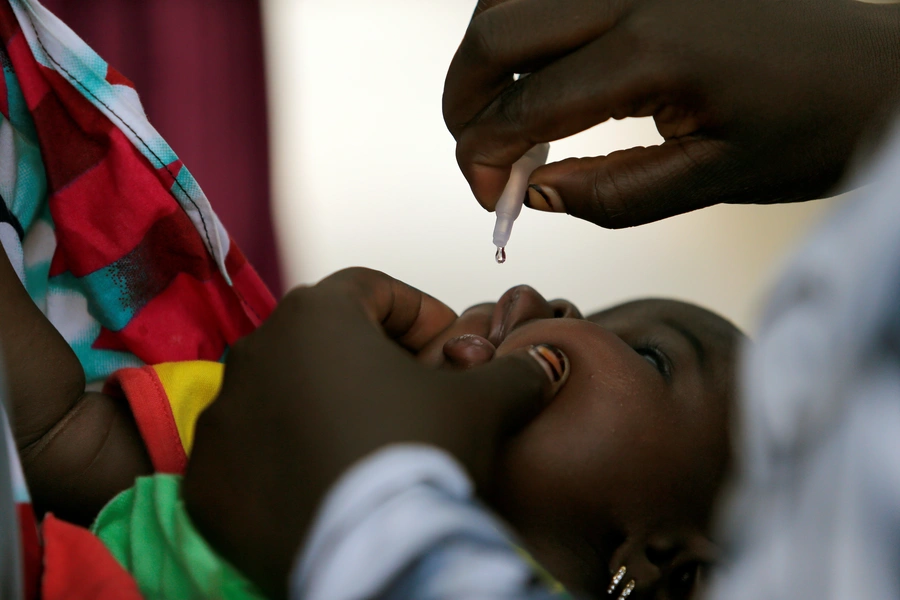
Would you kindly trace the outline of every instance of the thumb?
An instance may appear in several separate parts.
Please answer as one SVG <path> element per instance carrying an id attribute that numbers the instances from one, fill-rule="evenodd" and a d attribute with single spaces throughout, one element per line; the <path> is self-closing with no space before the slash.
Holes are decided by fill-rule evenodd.
<path id="1" fill-rule="evenodd" d="M 535 415 L 547 405 L 565 384 L 570 370 L 568 357 L 557 347 L 547 344 L 540 344 L 526 348 L 522 348 L 482 366 L 474 368 L 461 375 L 466 381 L 469 397 L 475 399 L 471 407 L 477 414 L 473 416 L 472 422 L 480 422 L 488 427 L 488 433 L 497 444 L 516 432 L 533 419 Z"/>
<path id="2" fill-rule="evenodd" d="M 733 164 L 724 142 L 712 139 L 683 138 L 670 140 L 659 146 L 631 149 L 600 157 L 569 159 L 541 167 L 532 174 L 526 206 L 533 209 L 554 212 L 564 212 L 607 228 L 620 228 L 640 225 L 730 200 L 728 182 L 733 180 Z"/>

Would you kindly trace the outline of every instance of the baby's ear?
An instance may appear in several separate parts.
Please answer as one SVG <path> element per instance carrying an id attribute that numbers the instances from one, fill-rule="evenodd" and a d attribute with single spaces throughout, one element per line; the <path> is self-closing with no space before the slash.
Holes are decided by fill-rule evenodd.
<path id="1" fill-rule="evenodd" d="M 668 534 L 632 535 L 625 539 L 612 555 L 610 566 L 610 579 L 608 592 L 612 598 L 621 598 L 623 593 L 641 592 L 650 596 L 660 590 L 666 590 L 666 598 L 687 599 L 696 597 L 705 577 L 706 571 L 720 553 L 707 536 L 698 531 L 682 532 Z"/>

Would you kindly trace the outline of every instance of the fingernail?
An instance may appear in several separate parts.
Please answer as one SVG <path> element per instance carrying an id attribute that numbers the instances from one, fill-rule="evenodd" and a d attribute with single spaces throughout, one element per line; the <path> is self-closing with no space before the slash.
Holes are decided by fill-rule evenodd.
<path id="1" fill-rule="evenodd" d="M 489 362 L 494 356 L 495 348 L 489 341 L 480 336 L 468 334 L 449 339 L 443 346 L 444 357 L 455 366 L 463 368 L 468 368 Z"/>
<path id="2" fill-rule="evenodd" d="M 483 337 L 473 334 L 464 334 L 451 339 L 446 343 L 456 343 L 467 344 L 477 346 L 483 346 L 487 345 L 487 344 Z"/>
<path id="3" fill-rule="evenodd" d="M 569 370 L 569 362 L 567 357 L 560 349 L 548 344 L 540 344 L 531 347 L 528 352 L 543 368 L 554 384 L 560 383 L 567 378 Z"/>
<path id="4" fill-rule="evenodd" d="M 531 209 L 549 212 L 565 213 L 566 209 L 558 193 L 553 189 L 549 187 L 533 184 L 528 187 L 528 197 L 525 205 Z"/>

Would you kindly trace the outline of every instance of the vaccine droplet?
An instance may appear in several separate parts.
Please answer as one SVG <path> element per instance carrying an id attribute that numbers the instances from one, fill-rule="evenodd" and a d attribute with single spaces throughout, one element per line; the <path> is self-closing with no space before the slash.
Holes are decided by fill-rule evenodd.
<path id="1" fill-rule="evenodd" d="M 506 254 L 505 247 L 498 247 L 495 254 L 495 259 L 498 264 L 504 264 L 507 258 Z"/>

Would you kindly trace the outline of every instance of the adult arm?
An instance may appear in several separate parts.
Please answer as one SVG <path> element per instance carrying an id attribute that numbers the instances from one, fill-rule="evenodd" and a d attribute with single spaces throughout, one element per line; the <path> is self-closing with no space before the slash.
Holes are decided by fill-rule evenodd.
<path id="1" fill-rule="evenodd" d="M 88 524 L 103 505 L 117 493 L 131 486 L 136 476 L 153 471 L 143 443 L 127 403 L 100 393 L 86 392 L 84 372 L 74 352 L 34 303 L 20 281 L 5 252 L 0 251 L 0 337 L 10 398 L 13 429 L 34 504 L 39 511 L 52 511 L 59 516 L 75 523 Z"/>
<path id="2" fill-rule="evenodd" d="M 416 443 L 439 447 L 456 458 L 471 474 L 476 484 L 487 479 L 499 443 L 536 412 L 544 399 L 553 395 L 564 381 L 537 349 L 520 350 L 481 367 L 462 372 L 432 370 L 418 363 L 412 355 L 452 323 L 456 316 L 443 304 L 385 275 L 357 268 L 333 275 L 316 286 L 293 290 L 260 328 L 231 348 L 219 397 L 200 417 L 183 489 L 185 505 L 194 524 L 216 550 L 272 596 L 286 596 L 288 573 L 325 493 L 343 472 L 367 455 L 394 443 Z"/>
<path id="3" fill-rule="evenodd" d="M 445 121 L 457 141 L 457 160 L 479 203 L 492 210 L 507 179 L 510 165 L 534 144 L 564 138 L 612 118 L 652 116 L 665 142 L 657 147 L 631 149 L 601 157 L 570 159 L 544 166 L 532 173 L 529 203 L 533 208 L 566 212 L 606 227 L 633 226 L 718 203 L 768 203 L 813 199 L 829 192 L 847 171 L 852 156 L 869 133 L 882 131 L 895 106 L 900 82 L 900 7 L 843 0 L 753 0 L 741 3 L 711 0 L 481 0 L 447 74 L 443 104 Z M 532 75 L 514 82 L 512 74 L 526 72 Z"/>

